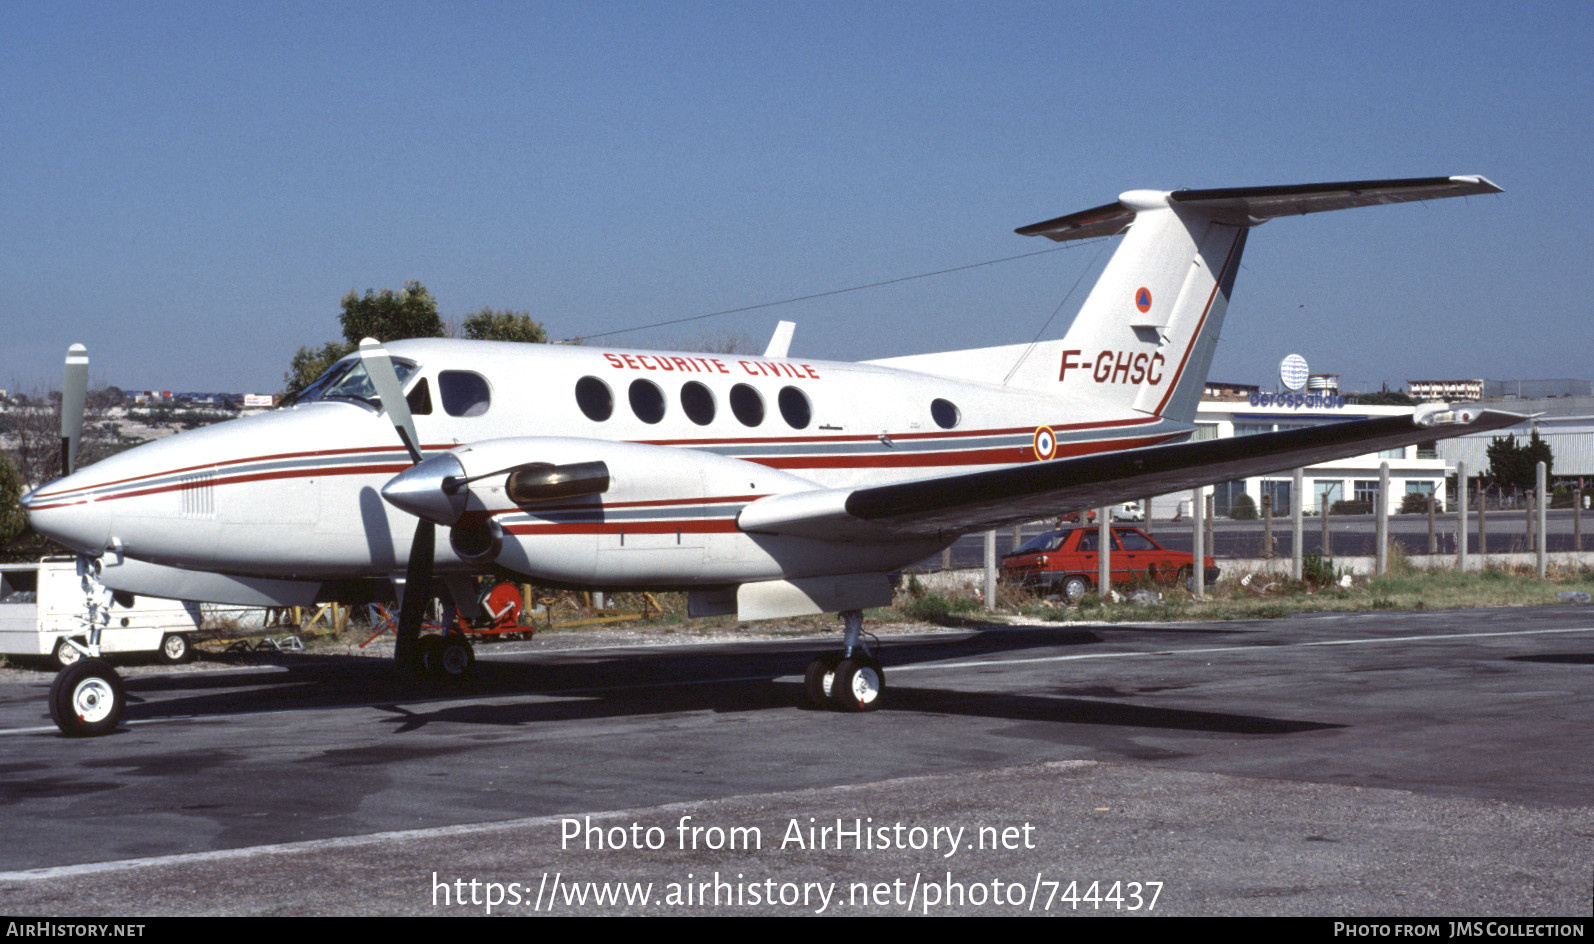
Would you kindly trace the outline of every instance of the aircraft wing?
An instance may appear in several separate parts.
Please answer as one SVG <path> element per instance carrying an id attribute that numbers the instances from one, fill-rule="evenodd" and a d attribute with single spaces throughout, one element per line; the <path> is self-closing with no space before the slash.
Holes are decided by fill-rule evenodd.
<path id="1" fill-rule="evenodd" d="M 1517 414 L 1469 408 L 1345 422 L 1283 432 L 1160 446 L 1011 466 L 979 472 L 926 478 L 856 489 L 827 489 L 770 496 L 745 506 L 737 520 L 744 532 L 794 535 L 824 540 L 869 543 L 919 537 L 944 538 L 1025 522 L 1067 511 L 1110 505 L 1215 483 L 1283 471 L 1402 446 L 1512 426 L 1525 419 Z"/>

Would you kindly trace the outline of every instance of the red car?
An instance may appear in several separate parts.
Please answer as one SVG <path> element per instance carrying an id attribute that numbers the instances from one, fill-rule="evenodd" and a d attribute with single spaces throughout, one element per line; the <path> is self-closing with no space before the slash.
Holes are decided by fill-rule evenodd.
<path id="1" fill-rule="evenodd" d="M 1099 570 L 1097 528 L 1066 528 L 1041 534 L 1003 557 L 1000 563 L 1003 574 L 1020 584 L 1060 590 L 1069 601 L 1076 601 L 1095 588 Z M 1110 530 L 1113 542 L 1110 555 L 1111 581 L 1114 585 L 1128 584 L 1140 577 L 1159 582 L 1179 582 L 1193 589 L 1192 554 L 1165 549 L 1139 528 L 1115 527 Z M 1204 560 L 1205 579 L 1209 585 L 1217 580 L 1220 572 L 1214 558 L 1208 555 Z"/>

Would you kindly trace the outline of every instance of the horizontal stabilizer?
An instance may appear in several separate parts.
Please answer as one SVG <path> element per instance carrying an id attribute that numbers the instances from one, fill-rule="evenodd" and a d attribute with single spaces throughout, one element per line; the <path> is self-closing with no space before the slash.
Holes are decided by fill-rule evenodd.
<path id="1" fill-rule="evenodd" d="M 1518 414 L 1470 409 L 1453 411 L 1426 409 L 1415 417 L 1397 416 L 1351 421 L 1275 433 L 1170 445 L 1011 466 L 988 471 L 929 478 L 854 490 L 836 489 L 772 496 L 747 505 L 737 521 L 742 530 L 866 543 L 917 537 L 947 537 L 1025 522 L 1067 511 L 1111 505 L 1210 484 L 1283 471 L 1448 437 L 1503 428 L 1523 421 Z"/>
<path id="2" fill-rule="evenodd" d="M 1167 202 L 1196 212 L 1219 223 L 1243 226 L 1255 225 L 1277 217 L 1325 211 L 1460 196 L 1500 193 L 1503 189 L 1480 175 L 1361 181 L 1258 187 L 1174 191 L 1166 194 Z M 1146 206 L 1144 199 L 1150 192 L 1138 191 L 1120 196 L 1120 201 L 1017 229 L 1017 234 L 1029 236 L 1041 235 L 1059 241 L 1108 236 L 1122 232 Z"/>

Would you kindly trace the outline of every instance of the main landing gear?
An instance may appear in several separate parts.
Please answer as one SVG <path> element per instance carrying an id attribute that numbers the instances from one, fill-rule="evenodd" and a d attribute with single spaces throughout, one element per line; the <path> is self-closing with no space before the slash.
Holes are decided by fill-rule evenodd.
<path id="1" fill-rule="evenodd" d="M 812 660 L 805 673 L 805 691 L 810 701 L 815 707 L 854 712 L 871 711 L 880 708 L 885 688 L 885 673 L 878 659 L 866 649 L 863 640 L 862 611 L 850 610 L 842 613 L 845 623 L 844 650 L 840 653 L 828 653 Z"/>
<path id="2" fill-rule="evenodd" d="M 470 677 L 474 667 L 474 650 L 468 639 L 459 631 L 420 636 L 415 657 L 415 667 L 423 677 L 458 683 L 465 681 Z"/>

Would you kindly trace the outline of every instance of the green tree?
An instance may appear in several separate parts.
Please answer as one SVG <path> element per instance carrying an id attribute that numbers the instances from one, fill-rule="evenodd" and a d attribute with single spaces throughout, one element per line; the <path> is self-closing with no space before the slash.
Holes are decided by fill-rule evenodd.
<path id="1" fill-rule="evenodd" d="M 317 348 L 307 346 L 301 347 L 291 360 L 289 370 L 285 373 L 282 395 L 285 399 L 294 399 L 317 378 L 339 360 L 355 350 L 356 344 L 334 341 Z"/>
<path id="2" fill-rule="evenodd" d="M 126 398 L 125 392 L 117 387 L 109 385 L 98 390 L 91 390 L 87 392 L 86 399 L 89 406 L 104 408 L 112 408 L 124 405 Z"/>
<path id="3" fill-rule="evenodd" d="M 401 291 L 368 289 L 363 296 L 351 290 L 341 301 L 340 322 L 344 340 L 329 342 L 319 347 L 303 346 L 296 352 L 284 377 L 283 399 L 292 400 L 336 362 L 356 350 L 361 339 L 370 337 L 382 342 L 421 337 L 444 337 L 444 325 L 438 313 L 436 301 L 422 283 L 413 280 L 406 283 Z"/>
<path id="4" fill-rule="evenodd" d="M 543 324 L 532 320 L 527 312 L 498 311 L 485 307 L 479 311 L 466 317 L 462 326 L 464 337 L 473 340 L 490 340 L 532 343 L 547 343 L 548 339 Z"/>
<path id="5" fill-rule="evenodd" d="M 1367 393 L 1354 393 L 1346 394 L 1345 398 L 1348 403 L 1363 405 L 1389 405 L 1414 406 L 1420 403 L 1417 399 L 1403 392 L 1390 390 L 1387 383 L 1382 384 L 1380 391 Z"/>
<path id="6" fill-rule="evenodd" d="M 1486 450 L 1489 463 L 1488 478 L 1492 485 L 1529 491 L 1536 486 L 1536 464 L 1541 461 L 1545 463 L 1548 476 L 1553 466 L 1553 457 L 1551 447 L 1542 440 L 1537 431 L 1533 430 L 1529 441 L 1519 444 L 1512 433 L 1503 438 L 1494 438 Z"/>
<path id="7" fill-rule="evenodd" d="M 1536 428 L 1531 433 L 1530 441 L 1524 448 L 1524 460 L 1530 474 L 1530 487 L 1536 487 L 1536 463 L 1541 462 L 1545 463 L 1547 483 L 1553 478 L 1553 455 L 1550 446 L 1542 440 Z"/>
<path id="8" fill-rule="evenodd" d="M 444 337 L 444 328 L 435 300 L 421 282 L 411 280 L 398 292 L 384 288 L 380 293 L 368 289 L 363 297 L 352 291 L 342 298 L 342 312 L 340 319 L 344 338 L 350 345 L 357 345 L 363 338 L 370 337 L 382 342 L 411 338 Z"/>
<path id="9" fill-rule="evenodd" d="M 16 469 L 7 457 L 0 455 L 0 546 L 6 545 L 27 526 L 26 514 L 20 504 L 23 491 Z"/>

